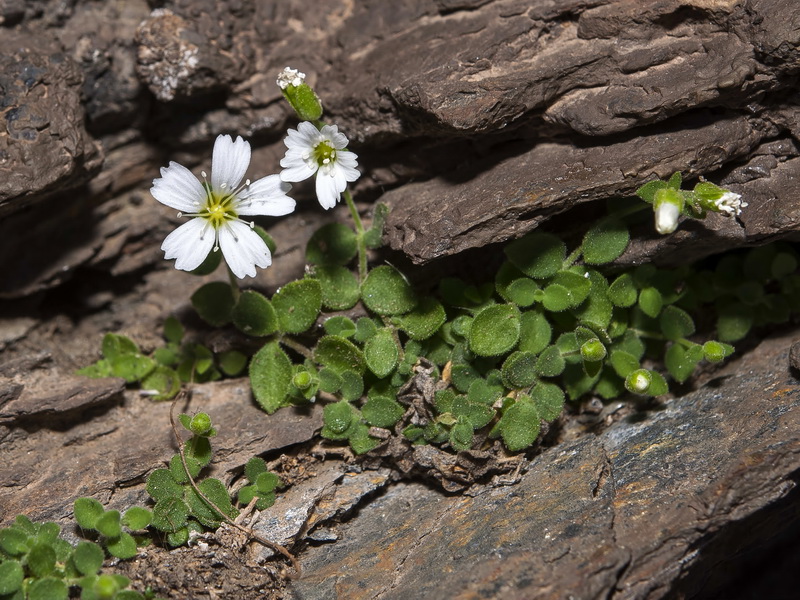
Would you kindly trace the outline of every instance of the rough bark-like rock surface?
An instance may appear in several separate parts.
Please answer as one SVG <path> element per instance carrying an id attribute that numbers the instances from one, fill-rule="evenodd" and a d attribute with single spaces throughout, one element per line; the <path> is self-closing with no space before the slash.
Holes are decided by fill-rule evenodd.
<path id="1" fill-rule="evenodd" d="M 447 497 L 419 484 L 400 485 L 362 509 L 354 519 L 339 527 L 337 544 L 308 549 L 303 556 L 304 577 L 294 584 L 296 599 L 361 598 L 666 598 L 686 580 L 693 584 L 685 589 L 709 597 L 714 592 L 707 568 L 731 559 L 739 546 L 753 545 L 799 524 L 797 511 L 783 510 L 777 523 L 752 517 L 793 490 L 800 460 L 800 386 L 788 371 L 790 336 L 765 341 L 755 352 L 722 370 L 704 388 L 673 401 L 641 422 L 618 422 L 602 435 L 585 437 L 552 448 L 533 460 L 519 485 L 487 489 L 474 497 Z M 736 526 L 748 518 L 753 526 L 743 529 Z"/>

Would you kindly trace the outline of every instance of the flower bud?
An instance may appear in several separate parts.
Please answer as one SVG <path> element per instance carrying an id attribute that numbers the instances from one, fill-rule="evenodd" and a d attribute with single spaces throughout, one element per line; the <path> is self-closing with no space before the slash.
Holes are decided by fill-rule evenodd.
<path id="1" fill-rule="evenodd" d="M 306 75 L 293 68 L 286 67 L 278 76 L 277 83 L 285 97 L 302 121 L 317 121 L 321 118 L 323 111 L 320 99 L 310 87 L 304 81 Z"/>
<path id="2" fill-rule="evenodd" d="M 596 338 L 587 341 L 581 345 L 580 350 L 582 359 L 587 362 L 595 362 L 603 360 L 607 356 L 607 352 L 606 348 L 600 340 Z"/>
<path id="3" fill-rule="evenodd" d="M 703 344 L 703 351 L 705 359 L 711 362 L 719 362 L 725 359 L 726 354 L 725 349 L 721 343 L 714 341 L 708 341 Z"/>
<path id="4" fill-rule="evenodd" d="M 641 368 L 630 373 L 625 380 L 625 386 L 628 391 L 638 394 L 646 394 L 652 382 L 652 376 L 649 371 Z"/>
<path id="5" fill-rule="evenodd" d="M 191 432 L 196 435 L 201 436 L 207 433 L 211 430 L 212 425 L 210 417 L 207 413 L 198 413 L 191 419 L 189 428 Z"/>
<path id="6" fill-rule="evenodd" d="M 292 381 L 293 385 L 300 390 L 305 390 L 309 388 L 312 384 L 312 378 L 310 373 L 306 371 L 302 371 L 295 374 Z"/>
<path id="7" fill-rule="evenodd" d="M 684 204 L 684 200 L 681 194 L 676 190 L 669 188 L 658 189 L 654 198 L 655 222 L 656 230 L 661 234 L 667 234 L 672 233 L 677 229 L 679 216 Z"/>

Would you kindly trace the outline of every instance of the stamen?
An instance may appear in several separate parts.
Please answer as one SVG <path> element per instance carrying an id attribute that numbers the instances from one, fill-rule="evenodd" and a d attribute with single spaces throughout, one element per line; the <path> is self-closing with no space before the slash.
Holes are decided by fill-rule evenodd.
<path id="1" fill-rule="evenodd" d="M 182 218 L 183 214 L 182 212 L 178 212 L 177 215 L 178 218 Z"/>
<path id="2" fill-rule="evenodd" d="M 205 181 L 207 178 L 207 173 L 205 171 L 201 171 L 201 175 Z"/>
<path id="3" fill-rule="evenodd" d="M 254 229 L 255 225 L 254 221 L 251 221 L 249 224 L 251 229 Z"/>

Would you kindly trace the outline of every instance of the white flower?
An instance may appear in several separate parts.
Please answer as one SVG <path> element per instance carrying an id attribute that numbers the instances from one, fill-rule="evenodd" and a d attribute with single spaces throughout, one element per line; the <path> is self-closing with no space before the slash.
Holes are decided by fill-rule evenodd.
<path id="1" fill-rule="evenodd" d="M 264 268 L 271 264 L 270 251 L 260 236 L 253 229 L 254 223 L 241 220 L 241 216 L 262 215 L 281 216 L 294 211 L 295 201 L 286 195 L 292 186 L 281 181 L 278 175 L 270 175 L 252 183 L 248 180 L 240 186 L 250 161 L 251 152 L 249 143 L 238 136 L 234 142 L 229 135 L 219 135 L 216 140 L 212 156 L 211 182 L 207 181 L 205 172 L 202 183 L 186 168 L 174 161 L 160 171 L 161 177 L 154 180 L 150 192 L 156 200 L 179 211 L 179 216 L 193 217 L 166 237 L 161 247 L 167 259 L 176 258 L 175 268 L 190 271 L 196 269 L 206 258 L 211 251 L 221 250 L 230 269 L 237 277 L 256 276 L 256 266 Z"/>
<path id="2" fill-rule="evenodd" d="M 289 67 L 285 67 L 278 77 L 277 84 L 280 88 L 282 90 L 286 89 L 289 85 L 296 86 L 300 86 L 303 82 L 306 76 L 305 74 Z"/>
<path id="3" fill-rule="evenodd" d="M 741 195 L 729 191 L 725 191 L 720 198 L 713 201 L 718 211 L 726 214 L 726 216 L 739 216 L 742 211 L 741 209 L 748 206 L 748 203 L 741 201 Z"/>
<path id="4" fill-rule="evenodd" d="M 352 152 L 344 150 L 349 142 L 346 136 L 339 132 L 337 125 L 324 125 L 320 131 L 309 121 L 299 123 L 297 130 L 289 129 L 284 143 L 287 147 L 286 156 L 279 162 L 284 169 L 280 175 L 282 181 L 293 182 L 302 181 L 316 174 L 316 193 L 321 206 L 326 209 L 333 208 L 341 198 L 341 193 L 345 190 L 347 183 L 357 180 L 361 173 L 357 169 L 357 155 Z"/>
<path id="5" fill-rule="evenodd" d="M 674 232 L 677 228 L 680 210 L 677 205 L 670 202 L 662 202 L 655 208 L 655 222 L 656 230 L 661 234 L 669 234 Z"/>

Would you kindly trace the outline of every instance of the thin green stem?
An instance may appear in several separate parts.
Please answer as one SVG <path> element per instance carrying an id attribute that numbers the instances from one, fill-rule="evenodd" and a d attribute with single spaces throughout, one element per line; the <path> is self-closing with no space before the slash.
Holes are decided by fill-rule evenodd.
<path id="1" fill-rule="evenodd" d="M 578 246 L 565 260 L 562 265 L 562 269 L 566 269 L 570 267 L 577 262 L 580 257 L 582 253 L 582 247 Z"/>
<path id="2" fill-rule="evenodd" d="M 345 188 L 344 197 L 350 211 L 355 226 L 358 252 L 359 266 L 359 281 L 363 282 L 366 277 L 367 271 L 367 260 L 365 236 L 365 232 L 364 227 L 357 209 L 352 198 L 349 188 Z"/>
<path id="3" fill-rule="evenodd" d="M 238 280 L 229 267 L 226 262 L 226 268 L 228 273 L 230 285 L 231 285 L 234 301 L 234 303 L 238 302 L 239 297 L 241 292 L 238 284 Z"/>
<path id="4" fill-rule="evenodd" d="M 295 340 L 289 337 L 284 335 L 279 338 L 279 342 L 289 348 L 295 351 L 304 357 L 309 359 L 313 358 L 312 352 L 306 347 Z"/>

